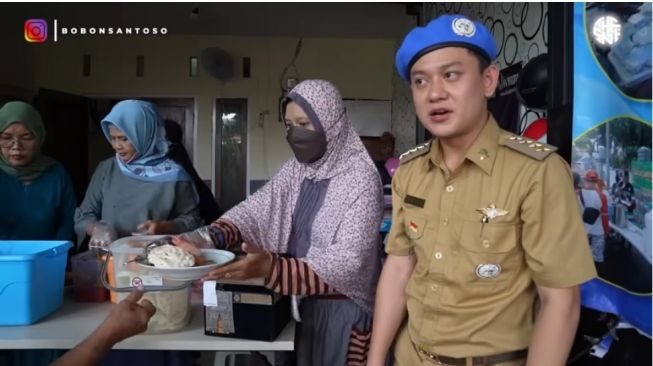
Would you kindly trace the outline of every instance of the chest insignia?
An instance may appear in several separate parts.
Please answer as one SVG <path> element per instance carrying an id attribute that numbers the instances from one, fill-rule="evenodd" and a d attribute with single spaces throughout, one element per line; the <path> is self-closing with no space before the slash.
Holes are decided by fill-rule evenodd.
<path id="1" fill-rule="evenodd" d="M 488 206 L 490 207 L 476 209 L 479 213 L 483 214 L 482 220 L 481 218 L 482 223 L 488 223 L 489 221 L 499 217 L 507 215 L 510 211 L 495 207 L 495 203 Z"/>
<path id="2" fill-rule="evenodd" d="M 496 278 L 501 272 L 501 266 L 498 264 L 478 264 L 475 271 L 477 276 L 480 278 Z"/>

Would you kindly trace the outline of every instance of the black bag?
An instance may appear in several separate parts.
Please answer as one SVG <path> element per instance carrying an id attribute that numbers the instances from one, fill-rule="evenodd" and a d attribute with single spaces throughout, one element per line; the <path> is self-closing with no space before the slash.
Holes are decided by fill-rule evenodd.
<path id="1" fill-rule="evenodd" d="M 584 209 L 582 216 L 583 221 L 586 223 L 591 225 L 595 223 L 598 218 L 601 214 L 600 210 L 595 208 L 587 207 L 585 207 L 585 203 L 583 198 L 582 189 L 579 193 L 580 199 Z"/>

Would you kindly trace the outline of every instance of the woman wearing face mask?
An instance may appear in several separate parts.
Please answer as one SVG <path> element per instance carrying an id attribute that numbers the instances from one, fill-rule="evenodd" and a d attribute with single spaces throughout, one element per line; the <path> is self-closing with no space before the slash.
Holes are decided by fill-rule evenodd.
<path id="1" fill-rule="evenodd" d="M 201 224 L 197 202 L 197 194 L 188 175 L 181 166 L 166 157 L 168 150 L 163 121 L 154 105 L 147 102 L 136 100 L 127 100 L 117 103 L 101 123 L 102 131 L 117 155 L 101 162 L 94 173 L 84 199 L 75 215 L 75 228 L 81 241 L 87 233 L 91 238 L 91 246 L 95 241 L 94 236 L 104 236 L 104 243 L 116 238 L 107 238 L 107 226 L 115 230 L 117 237 L 128 236 L 135 232 L 154 235 L 161 234 L 175 234 L 194 229 Z"/>
<path id="2" fill-rule="evenodd" d="M 245 258 L 216 270 L 203 279 L 243 279 L 263 277 L 267 287 L 282 294 L 305 295 L 299 308 L 302 322 L 297 325 L 296 349 L 297 365 L 329 366 L 346 364 L 353 361 L 364 363 L 368 345 L 375 286 L 379 268 L 379 229 L 382 216 L 382 188 L 377 171 L 360 139 L 350 124 L 340 93 L 331 83 L 320 80 L 307 80 L 297 85 L 282 103 L 287 131 L 287 140 L 296 157 L 287 161 L 276 175 L 261 189 L 227 212 L 213 224 L 175 238 L 176 244 L 193 251 L 191 246 L 236 249 L 242 244 Z"/>
<path id="3" fill-rule="evenodd" d="M 45 136 L 45 129 L 39 112 L 26 102 L 14 101 L 5 104 L 0 110 L 0 201 L 5 211 L 0 217 L 0 240 L 74 240 L 73 217 L 76 204 L 71 179 L 63 166 L 51 158 L 42 155 L 41 150 Z"/>

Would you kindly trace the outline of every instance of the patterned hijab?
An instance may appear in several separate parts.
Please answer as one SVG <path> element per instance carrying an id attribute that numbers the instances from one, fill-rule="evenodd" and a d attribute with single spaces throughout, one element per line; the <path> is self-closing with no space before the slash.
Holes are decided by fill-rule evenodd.
<path id="1" fill-rule="evenodd" d="M 166 157 L 168 150 L 168 143 L 165 136 L 164 122 L 154 105 L 148 102 L 137 100 L 125 100 L 116 104 L 100 124 L 107 140 L 111 142 L 109 127 L 115 127 L 125 134 L 136 150 L 136 155 L 130 162 L 125 163 L 116 154 L 116 159 L 122 173 L 129 177 L 144 181 L 164 182 L 169 181 L 190 180 L 189 176 L 181 166 L 170 159 Z"/>
<path id="2" fill-rule="evenodd" d="M 28 164 L 24 166 L 14 166 L 10 165 L 3 155 L 0 154 L 0 170 L 4 171 L 8 175 L 16 177 L 24 183 L 28 183 L 40 176 L 43 172 L 56 163 L 54 159 L 41 154 L 41 150 L 45 139 L 46 132 L 39 112 L 29 104 L 21 101 L 13 101 L 5 104 L 0 110 L 0 133 L 4 132 L 9 126 L 15 123 L 22 123 L 36 137 L 37 141 L 35 154 L 33 160 Z"/>
<path id="3" fill-rule="evenodd" d="M 258 245 L 273 252 L 286 253 L 292 226 L 292 216 L 304 179 L 310 179 L 315 181 L 330 180 L 324 202 L 313 222 L 310 247 L 304 259 L 317 274 L 332 287 L 349 297 L 368 311 L 372 310 L 374 289 L 378 272 L 378 232 L 382 214 L 382 189 L 378 173 L 363 144 L 351 125 L 339 92 L 331 83 L 321 80 L 309 80 L 299 83 L 288 96 L 300 96 L 307 104 L 299 103 L 309 117 L 318 119 L 326 134 L 327 149 L 323 157 L 311 164 L 301 163 L 293 157 L 284 164 L 280 170 L 267 184 L 246 200 L 233 208 L 223 216 L 238 227 L 245 241 Z"/>

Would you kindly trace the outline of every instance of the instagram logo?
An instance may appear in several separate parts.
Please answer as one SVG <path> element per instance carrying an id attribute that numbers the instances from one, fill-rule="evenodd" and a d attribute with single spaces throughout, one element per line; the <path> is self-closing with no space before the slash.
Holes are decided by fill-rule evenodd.
<path id="1" fill-rule="evenodd" d="M 24 37 L 27 42 L 32 42 L 41 43 L 47 41 L 47 22 L 42 19 L 27 19 L 24 24 Z"/>

